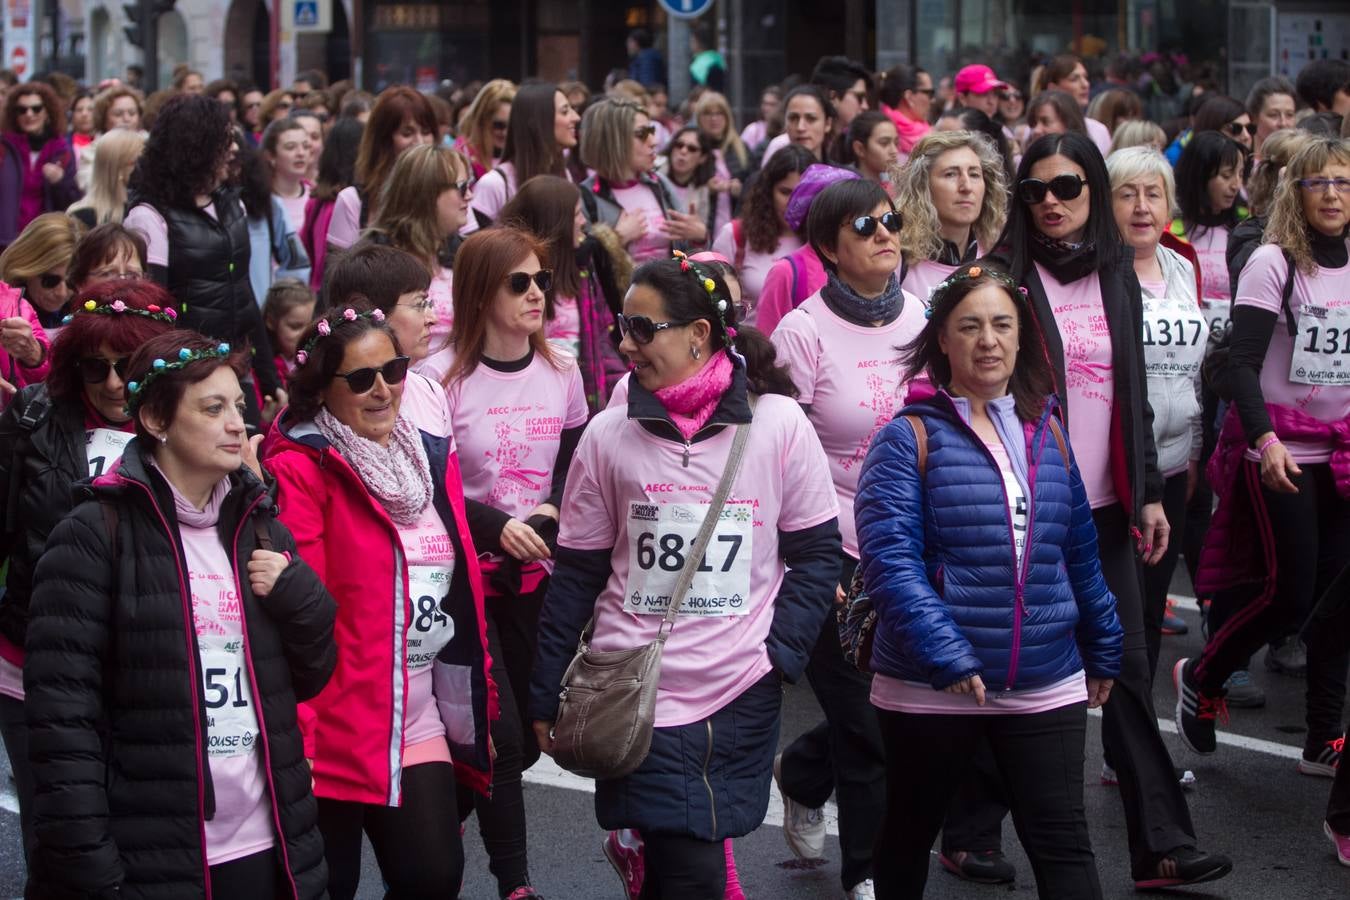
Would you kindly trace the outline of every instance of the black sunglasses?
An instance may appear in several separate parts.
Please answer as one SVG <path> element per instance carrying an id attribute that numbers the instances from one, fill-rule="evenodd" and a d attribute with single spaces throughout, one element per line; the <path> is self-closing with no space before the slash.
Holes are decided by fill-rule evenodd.
<path id="1" fill-rule="evenodd" d="M 634 138 L 645 141 L 654 135 L 657 130 L 655 126 L 651 124 L 639 127 L 634 130 Z"/>
<path id="2" fill-rule="evenodd" d="M 37 105 L 26 105 L 20 104 L 16 106 L 16 111 L 20 114 L 39 114 L 45 110 L 45 106 L 41 104 Z"/>
<path id="3" fill-rule="evenodd" d="M 467 193 L 476 183 L 476 179 L 470 178 L 456 182 L 451 186 L 462 196 L 467 195 Z"/>
<path id="4" fill-rule="evenodd" d="M 65 276 L 50 273 L 46 273 L 39 276 L 39 283 L 44 290 L 53 290 L 65 282 Z"/>
<path id="5" fill-rule="evenodd" d="M 1256 134 L 1258 127 L 1255 123 L 1248 123 L 1244 124 L 1236 122 L 1231 122 L 1223 127 L 1234 137 L 1240 136 L 1245 129 L 1248 135 L 1254 136 Z"/>
<path id="6" fill-rule="evenodd" d="M 1081 177 L 1073 174 L 1064 174 L 1052 178 L 1049 182 L 1032 178 L 1023 179 L 1018 185 L 1018 195 L 1026 204 L 1035 205 L 1044 201 L 1048 191 L 1062 201 L 1073 200 L 1080 196 L 1087 181 Z"/>
<path id="7" fill-rule="evenodd" d="M 105 382 L 110 371 L 116 371 L 119 379 L 126 381 L 126 369 L 129 358 L 125 357 L 112 361 L 99 357 L 87 357 L 79 359 L 78 365 L 81 376 L 84 382 L 90 384 L 97 384 Z"/>
<path id="8" fill-rule="evenodd" d="M 627 316 L 620 313 L 617 317 L 621 335 L 627 337 L 632 337 L 635 343 L 642 345 L 650 344 L 655 338 L 658 332 L 671 328 L 680 327 L 690 324 L 696 320 L 676 322 L 654 322 L 648 316 Z"/>
<path id="9" fill-rule="evenodd" d="M 365 367 L 346 373 L 335 373 L 335 377 L 346 379 L 351 392 L 358 395 L 364 394 L 373 389 L 377 375 L 381 376 L 387 385 L 394 385 L 403 382 L 407 375 L 410 359 L 406 356 L 397 356 L 379 367 Z"/>
<path id="10" fill-rule="evenodd" d="M 493 121 L 491 124 L 491 129 L 495 132 L 507 132 L 509 125 L 509 121 Z"/>
<path id="11" fill-rule="evenodd" d="M 897 234 L 901 229 L 901 218 L 898 212 L 890 211 L 878 217 L 872 216 L 864 216 L 856 218 L 850 223 L 854 232 L 864 238 L 871 237 L 876 231 L 879 224 L 892 234 Z"/>
<path id="12" fill-rule="evenodd" d="M 511 272 L 506 279 L 508 286 L 513 293 L 518 295 L 526 293 L 532 280 L 542 292 L 547 292 L 552 286 L 552 274 L 551 270 L 542 269 L 532 275 L 524 272 Z"/>

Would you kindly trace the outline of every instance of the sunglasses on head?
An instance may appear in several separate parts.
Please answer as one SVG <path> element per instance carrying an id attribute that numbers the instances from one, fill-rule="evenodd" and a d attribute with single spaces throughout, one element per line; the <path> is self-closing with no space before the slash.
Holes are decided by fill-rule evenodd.
<path id="1" fill-rule="evenodd" d="M 691 321 L 671 322 L 654 322 L 650 317 L 638 315 L 630 317 L 619 313 L 618 320 L 621 336 L 630 337 L 639 345 L 647 345 L 654 341 L 658 332 L 668 329 L 688 325 Z"/>
<path id="2" fill-rule="evenodd" d="M 39 276 L 39 283 L 44 290 L 53 290 L 65 282 L 65 276 L 51 273 L 46 273 Z"/>
<path id="3" fill-rule="evenodd" d="M 645 141 L 656 134 L 656 126 L 649 124 L 644 126 L 639 127 L 634 130 L 634 138 Z"/>
<path id="4" fill-rule="evenodd" d="M 1235 122 L 1231 122 L 1224 126 L 1225 130 L 1235 137 L 1241 136 L 1245 128 L 1248 135 L 1254 136 L 1257 132 L 1258 126 L 1254 123 L 1243 124 Z"/>
<path id="5" fill-rule="evenodd" d="M 850 223 L 853 231 L 858 235 L 865 238 L 870 237 L 875 234 L 879 223 L 891 234 L 897 234 L 901 229 L 901 218 L 898 212 L 890 211 L 878 217 L 874 216 L 863 216 L 856 218 Z"/>
<path id="6" fill-rule="evenodd" d="M 519 295 L 527 292 L 531 281 L 543 292 L 547 292 L 552 286 L 552 270 L 540 270 L 532 275 L 524 272 L 512 272 L 506 278 L 509 289 L 515 294 Z"/>
<path id="7" fill-rule="evenodd" d="M 395 385 L 403 382 L 407 374 L 410 361 L 408 356 L 397 356 L 379 367 L 365 367 L 346 373 L 335 373 L 335 377 L 344 378 L 353 394 L 364 394 L 373 389 L 377 375 L 381 376 L 387 385 Z"/>
<path id="8" fill-rule="evenodd" d="M 509 121 L 493 121 L 490 126 L 494 132 L 507 132 L 509 125 Z"/>
<path id="9" fill-rule="evenodd" d="M 1018 195 L 1026 204 L 1035 205 L 1044 201 L 1048 191 L 1062 201 L 1074 200 L 1081 195 L 1086 180 L 1075 174 L 1064 174 L 1052 178 L 1049 182 L 1032 178 L 1023 179 L 1018 185 Z"/>
<path id="10" fill-rule="evenodd" d="M 16 105 L 17 112 L 21 114 L 31 114 L 35 115 L 43 112 L 45 108 L 43 104 L 35 105 L 21 105 Z"/>
<path id="11" fill-rule="evenodd" d="M 120 379 L 125 381 L 128 356 L 112 361 L 99 357 L 88 357 L 79 359 L 78 365 L 81 376 L 84 382 L 90 384 L 97 384 L 105 382 L 110 371 L 115 371 Z"/>

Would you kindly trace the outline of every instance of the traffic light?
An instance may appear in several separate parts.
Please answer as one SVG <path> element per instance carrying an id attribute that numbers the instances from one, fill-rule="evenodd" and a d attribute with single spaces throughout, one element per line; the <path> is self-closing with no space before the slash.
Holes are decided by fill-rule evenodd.
<path id="1" fill-rule="evenodd" d="M 145 27 L 147 23 L 143 21 L 142 15 L 145 10 L 144 6 L 139 3 L 123 4 L 122 9 L 129 24 L 123 29 L 128 42 L 137 47 L 144 47 Z"/>

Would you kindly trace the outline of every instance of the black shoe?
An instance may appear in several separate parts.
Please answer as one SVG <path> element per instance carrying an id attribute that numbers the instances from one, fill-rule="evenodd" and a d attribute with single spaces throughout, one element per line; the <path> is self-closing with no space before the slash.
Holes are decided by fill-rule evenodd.
<path id="1" fill-rule="evenodd" d="M 963 880 L 983 884 L 1002 884 L 1015 882 L 1016 869 L 998 849 L 990 851 L 944 851 L 939 856 L 942 865 L 949 871 Z"/>
<path id="2" fill-rule="evenodd" d="M 1201 883 L 1222 878 L 1232 871 L 1232 862 L 1225 855 L 1202 852 L 1195 847 L 1185 846 L 1174 849 L 1158 860 L 1152 871 L 1134 874 L 1135 890 L 1150 890 Z"/>

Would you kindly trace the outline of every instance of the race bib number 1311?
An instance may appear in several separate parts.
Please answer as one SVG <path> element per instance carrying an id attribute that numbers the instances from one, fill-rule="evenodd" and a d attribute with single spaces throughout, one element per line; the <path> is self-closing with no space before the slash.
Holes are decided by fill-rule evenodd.
<path id="1" fill-rule="evenodd" d="M 627 527 L 629 546 L 629 569 L 624 608 L 634 614 L 664 616 L 669 606 L 672 593 L 707 512 L 707 504 L 633 502 L 630 506 Z M 728 504 L 723 508 L 678 616 L 736 616 L 749 614 L 753 511 L 750 504 Z"/>

